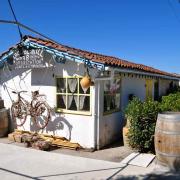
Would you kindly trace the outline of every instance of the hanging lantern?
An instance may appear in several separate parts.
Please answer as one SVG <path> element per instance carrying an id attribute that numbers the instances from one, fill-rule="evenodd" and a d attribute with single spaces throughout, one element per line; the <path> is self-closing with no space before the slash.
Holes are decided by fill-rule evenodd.
<path id="1" fill-rule="evenodd" d="M 86 68 L 86 72 L 84 76 L 81 80 L 80 83 L 83 88 L 87 89 L 91 86 L 92 80 L 91 82 L 91 78 L 89 74 L 88 68 Z"/>
<path id="2" fill-rule="evenodd" d="M 18 44 L 17 48 L 19 52 L 19 56 L 22 57 L 24 56 L 24 48 L 22 44 Z"/>
<path id="3" fill-rule="evenodd" d="M 90 76 L 84 76 L 80 82 L 80 83 L 83 88 L 87 88 L 88 89 L 91 85 L 91 80 Z"/>

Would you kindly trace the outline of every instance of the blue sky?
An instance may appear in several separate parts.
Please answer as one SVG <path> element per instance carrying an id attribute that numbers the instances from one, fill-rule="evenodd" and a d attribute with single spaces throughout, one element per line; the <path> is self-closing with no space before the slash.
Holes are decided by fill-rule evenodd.
<path id="1" fill-rule="evenodd" d="M 90 0 L 27 0 L 11 0 L 13 6 L 17 17 L 20 22 L 42 33 L 63 44 L 107 55 L 110 55 L 138 63 L 140 63 L 154 67 L 166 71 L 180 73 L 180 5 L 179 0 Z M 0 24 L 0 53 L 6 50 L 12 45 L 19 41 L 19 35 L 16 27 L 12 25 Z M 14 20 L 8 5 L 7 0 L 0 0 L 0 19 Z M 23 30 L 23 34 L 30 34 L 32 33 Z"/>

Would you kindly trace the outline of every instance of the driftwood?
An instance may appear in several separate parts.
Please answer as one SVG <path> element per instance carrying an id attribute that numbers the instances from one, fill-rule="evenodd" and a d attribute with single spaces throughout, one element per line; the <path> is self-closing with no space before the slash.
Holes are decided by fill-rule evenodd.
<path id="1" fill-rule="evenodd" d="M 8 139 L 11 141 L 24 143 L 26 147 L 31 147 L 36 149 L 43 150 L 47 151 L 54 148 L 64 148 L 76 150 L 82 149 L 82 147 L 77 143 L 73 143 L 67 140 L 66 138 L 62 137 L 55 136 L 51 135 L 41 134 L 27 131 L 15 130 L 16 131 L 8 135 Z"/>
<path id="2" fill-rule="evenodd" d="M 39 140 L 35 142 L 32 144 L 33 149 L 34 148 L 40 150 L 49 151 L 51 146 L 51 143 L 47 141 L 43 140 Z"/>

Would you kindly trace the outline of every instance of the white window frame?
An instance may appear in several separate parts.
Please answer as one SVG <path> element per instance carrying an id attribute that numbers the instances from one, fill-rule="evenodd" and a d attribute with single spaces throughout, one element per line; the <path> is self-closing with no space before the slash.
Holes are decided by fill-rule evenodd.
<path id="1" fill-rule="evenodd" d="M 104 99 L 105 95 L 109 95 L 107 94 L 105 94 L 104 91 L 104 85 L 105 81 L 109 81 L 107 80 L 106 79 L 103 83 L 103 115 L 106 115 L 111 114 L 116 112 L 120 112 L 121 110 L 121 92 L 122 86 L 121 88 L 122 84 L 122 79 L 120 75 L 119 76 L 115 75 L 117 76 L 114 76 L 113 80 L 115 80 L 119 79 L 120 81 L 120 89 L 119 93 L 117 93 L 114 95 L 119 94 L 120 95 L 120 99 L 118 100 L 120 100 L 119 104 L 120 102 L 119 106 L 120 107 L 112 110 L 110 110 L 104 111 Z"/>

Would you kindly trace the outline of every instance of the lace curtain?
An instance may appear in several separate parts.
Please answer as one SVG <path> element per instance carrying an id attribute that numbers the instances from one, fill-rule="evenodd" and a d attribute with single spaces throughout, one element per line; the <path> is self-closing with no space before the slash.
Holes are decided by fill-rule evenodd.
<path id="1" fill-rule="evenodd" d="M 110 110 L 111 100 L 111 96 L 107 95 L 105 96 L 104 97 L 104 110 L 109 111 Z"/>
<path id="2" fill-rule="evenodd" d="M 77 79 L 71 78 L 73 79 L 67 79 L 68 86 L 71 93 L 75 93 L 77 89 L 77 85 L 78 83 Z M 72 105 L 73 99 L 75 102 L 77 108 L 77 96 L 71 95 L 69 95 L 68 98 L 68 107 L 66 108 L 70 109 Z M 74 106 L 73 108 L 75 108 Z"/>
<path id="3" fill-rule="evenodd" d="M 58 79 L 57 80 L 57 92 L 65 93 L 66 91 L 66 79 L 60 78 Z"/>
<path id="4" fill-rule="evenodd" d="M 84 106 L 84 104 L 86 96 L 80 96 L 79 103 L 79 109 L 82 110 L 83 110 Z"/>
<path id="5" fill-rule="evenodd" d="M 81 85 L 81 87 L 83 91 L 85 95 L 86 93 L 89 88 L 83 88 Z"/>
<path id="6" fill-rule="evenodd" d="M 65 106 L 66 108 L 66 95 L 62 95 L 62 98 Z"/>
<path id="7" fill-rule="evenodd" d="M 78 97 L 77 99 L 78 96 L 71 95 L 69 96 L 68 97 L 68 104 L 67 108 L 70 109 L 74 109 L 72 110 L 78 109 Z M 87 100 L 88 97 L 86 96 L 79 96 L 79 110 L 84 110 L 84 109 L 86 106 L 86 104 L 85 104 Z M 74 102 L 76 107 L 74 107 L 73 103 L 74 105 Z"/>
<path id="8" fill-rule="evenodd" d="M 68 104 L 67 108 L 73 110 L 77 110 L 78 106 L 78 101 L 77 103 L 78 99 L 77 96 L 71 95 L 69 95 L 68 98 Z M 73 106 L 73 101 L 75 103 Z M 75 105 L 75 106 L 74 107 L 74 105 Z"/>
<path id="9" fill-rule="evenodd" d="M 68 79 L 68 83 L 69 89 L 71 93 L 75 93 L 75 92 L 77 88 L 77 83 L 78 83 L 77 79 Z"/>

